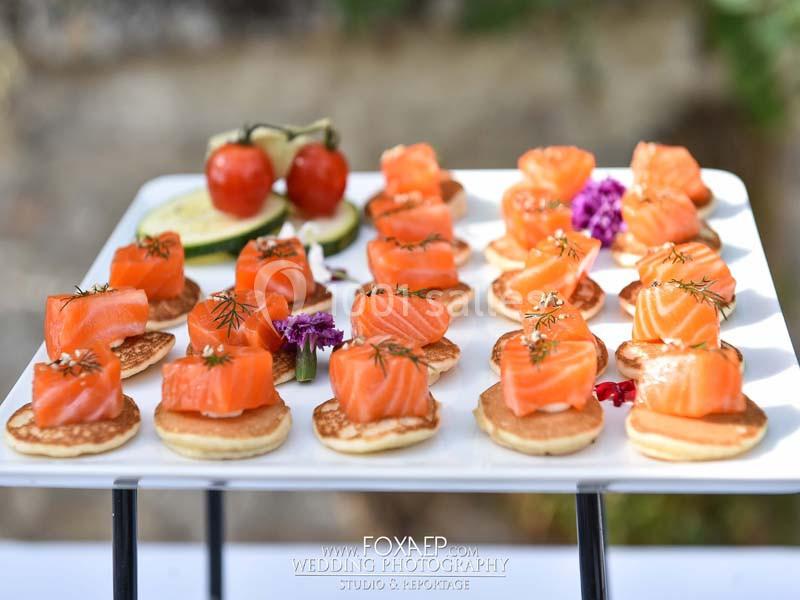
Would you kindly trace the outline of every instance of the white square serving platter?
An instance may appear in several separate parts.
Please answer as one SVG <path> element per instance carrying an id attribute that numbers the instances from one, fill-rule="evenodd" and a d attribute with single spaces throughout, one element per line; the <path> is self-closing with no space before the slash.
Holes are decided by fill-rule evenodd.
<path id="1" fill-rule="evenodd" d="M 162 445 L 153 428 L 152 414 L 160 398 L 161 368 L 153 368 L 124 382 L 125 391 L 140 404 L 143 420 L 139 435 L 122 448 L 104 455 L 60 460 L 22 456 L 0 443 L 0 484 L 77 487 L 106 487 L 135 484 L 144 487 L 287 489 L 394 490 L 403 491 L 523 491 L 574 492 L 579 489 L 636 492 L 730 492 L 784 493 L 800 491 L 800 373 L 742 181 L 730 172 L 704 169 L 703 176 L 719 201 L 710 221 L 723 240 L 723 255 L 738 282 L 736 313 L 722 325 L 722 337 L 742 350 L 746 363 L 744 392 L 766 410 L 770 425 L 764 441 L 751 452 L 734 460 L 700 463 L 666 463 L 642 457 L 627 442 L 623 422 L 628 409 L 605 403 L 606 426 L 594 445 L 568 457 L 533 457 L 497 446 L 478 428 L 471 414 L 481 392 L 497 381 L 487 362 L 495 338 L 517 326 L 508 320 L 487 314 L 486 291 L 498 272 L 484 261 L 482 250 L 488 242 L 504 232 L 498 204 L 504 190 L 520 177 L 516 170 L 465 170 L 453 172 L 469 193 L 468 217 L 456 223 L 457 235 L 471 243 L 474 254 L 460 276 L 477 291 L 468 316 L 455 320 L 447 336 L 463 349 L 460 364 L 431 388 L 443 406 L 441 431 L 433 440 L 410 448 L 367 456 L 346 456 L 323 447 L 312 434 L 312 408 L 331 397 L 326 356 L 321 356 L 317 380 L 310 384 L 287 383 L 278 389 L 291 408 L 294 422 L 288 441 L 273 453 L 252 459 L 222 462 L 190 460 L 175 454 Z M 81 285 L 106 281 L 114 248 L 132 242 L 137 222 L 148 210 L 175 195 L 204 185 L 202 175 L 175 175 L 156 178 L 142 188 L 94 262 Z M 617 292 L 637 276 L 635 270 L 616 267 L 608 251 L 604 249 L 591 275 L 607 293 L 604 309 L 589 325 L 608 345 L 612 361 L 604 379 L 620 378 L 613 365 L 613 350 L 630 335 L 631 319 L 618 308 Z M 328 260 L 362 282 L 370 280 L 364 244 L 376 234 L 365 224 L 355 245 Z M 233 284 L 234 261 L 228 263 L 186 267 L 206 295 Z M 31 364 L 0 406 L 0 423 L 4 424 L 15 409 L 31 400 Z M 350 175 L 347 196 L 360 205 L 383 183 L 379 173 L 355 173 Z M 336 322 L 349 335 L 349 315 L 355 284 L 333 283 Z M 186 326 L 173 329 L 178 339 L 169 359 L 178 358 L 187 346 Z M 595 179 L 610 175 L 629 184 L 629 169 L 597 169 Z M 30 363 L 46 359 L 41 347 Z"/>

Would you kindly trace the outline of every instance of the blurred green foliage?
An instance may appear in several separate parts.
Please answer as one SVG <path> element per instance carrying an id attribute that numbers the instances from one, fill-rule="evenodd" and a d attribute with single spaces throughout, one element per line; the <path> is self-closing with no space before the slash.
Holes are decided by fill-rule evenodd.
<path id="1" fill-rule="evenodd" d="M 787 106 L 795 97 L 800 87 L 800 0 L 707 0 L 688 3 L 697 12 L 713 50 L 718 50 L 728 69 L 730 84 L 734 96 L 744 111 L 757 125 L 768 126 L 780 124 L 787 113 Z M 476 33 L 500 32 L 524 26 L 537 18 L 558 18 L 563 25 L 573 65 L 583 70 L 590 63 L 591 45 L 585 39 L 590 33 L 592 11 L 600 10 L 602 3 L 583 0 L 464 0 L 458 4 L 454 23 L 461 31 Z M 424 0 L 337 0 L 338 10 L 345 28 L 352 32 L 365 32 L 375 27 L 392 25 L 422 16 L 430 4 Z M 634 11 L 639 3 L 633 0 L 607 0 L 605 4 L 614 6 L 618 9 Z"/>
<path id="2" fill-rule="evenodd" d="M 800 496 L 646 495 L 606 494 L 607 529 L 610 543 L 628 545 L 800 545 Z M 523 533 L 532 539 L 547 540 L 553 543 L 569 543 L 575 540 L 575 522 L 574 501 L 570 496 L 536 495 L 510 495 L 505 497 L 505 508 Z"/>

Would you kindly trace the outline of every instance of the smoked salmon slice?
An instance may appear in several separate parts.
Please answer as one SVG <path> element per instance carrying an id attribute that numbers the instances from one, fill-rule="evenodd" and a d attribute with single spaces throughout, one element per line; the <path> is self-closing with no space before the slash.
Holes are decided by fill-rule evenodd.
<path id="1" fill-rule="evenodd" d="M 704 345 L 711 348 L 720 347 L 718 307 L 720 300 L 700 282 L 677 282 L 656 283 L 642 289 L 637 296 L 632 335 L 632 341 L 676 343 L 688 346 Z"/>
<path id="2" fill-rule="evenodd" d="M 742 392 L 742 378 L 740 364 L 734 350 L 727 348 L 674 348 L 644 362 L 642 366 L 641 377 L 637 382 L 636 402 L 655 412 L 692 418 L 699 418 L 712 414 L 744 412 L 747 402 Z"/>
<path id="3" fill-rule="evenodd" d="M 594 341 L 594 337 L 580 311 L 564 299 L 558 292 L 552 291 L 548 292 L 534 291 L 529 294 L 528 302 L 523 303 L 521 310 L 523 332 L 529 336 L 537 332 L 552 340 L 583 341 Z"/>
<path id="4" fill-rule="evenodd" d="M 121 384 L 121 363 L 115 354 L 104 345 L 88 348 L 81 348 L 63 354 L 54 362 L 34 364 L 33 373 L 33 392 L 32 407 L 36 424 L 40 427 L 50 427 L 76 423 L 84 423 L 114 419 L 122 412 L 124 402 Z"/>
<path id="5" fill-rule="evenodd" d="M 115 346 L 123 342 L 125 338 L 145 333 L 149 310 L 147 296 L 143 290 L 130 288 L 114 289 L 107 285 L 95 286 L 86 290 L 77 289 L 76 293 L 50 296 L 46 300 L 44 331 L 46 349 L 51 360 L 55 360 L 64 352 L 70 352 L 77 349 L 99 346 Z"/>
<path id="6" fill-rule="evenodd" d="M 587 274 L 599 255 L 601 244 L 600 240 L 591 237 L 581 232 L 558 230 L 540 241 L 535 247 L 541 251 L 552 255 L 565 258 L 577 264 L 579 277 Z"/>
<path id="7" fill-rule="evenodd" d="M 681 243 L 692 239 L 700 232 L 701 223 L 694 205 L 687 195 L 678 190 L 668 189 L 645 188 L 634 186 L 627 190 L 622 199 L 622 217 L 629 232 L 639 241 L 648 246 L 659 246 L 668 242 Z"/>
<path id="8" fill-rule="evenodd" d="M 592 174 L 595 167 L 595 158 L 592 153 L 574 146 L 550 146 L 528 150 L 518 160 L 518 167 L 524 174 L 528 182 L 537 189 L 548 194 L 550 198 L 568 202 L 580 191 Z"/>
<path id="9" fill-rule="evenodd" d="M 166 232 L 154 237 L 147 236 L 132 244 L 117 249 L 112 260 L 109 283 L 111 287 L 117 288 L 130 287 L 144 290 L 149 301 L 174 298 L 180 295 L 184 288 L 184 250 L 178 234 L 173 232 Z"/>
<path id="10" fill-rule="evenodd" d="M 212 417 L 236 416 L 245 410 L 276 404 L 280 399 L 273 384 L 272 365 L 272 354 L 264 349 L 245 346 L 207 346 L 201 354 L 180 358 L 163 366 L 162 405 L 166 410 L 199 412 Z"/>
<path id="11" fill-rule="evenodd" d="M 536 292 L 549 291 L 556 291 L 563 297 L 567 298 L 571 297 L 577 286 L 580 278 L 579 264 L 567 258 L 544 252 L 535 248 L 529 251 L 524 268 L 509 279 L 509 287 L 519 296 L 521 304 L 530 303 L 531 294 Z"/>
<path id="12" fill-rule="evenodd" d="M 279 350 L 283 342 L 282 338 L 273 325 L 273 321 L 285 319 L 291 314 L 286 298 L 278 294 L 270 293 L 264 294 L 263 301 L 259 302 L 259 294 L 251 290 L 235 290 L 213 294 L 207 300 L 196 305 L 188 316 L 187 322 L 190 341 L 194 352 L 199 353 L 208 345 L 215 347 L 221 344 L 233 346 L 247 346 L 261 348 L 274 352 Z"/>
<path id="13" fill-rule="evenodd" d="M 631 166 L 635 184 L 655 188 L 670 188 L 678 190 L 684 193 L 694 202 L 701 205 L 707 203 L 711 198 L 711 190 L 703 183 L 700 166 L 686 148 L 681 146 L 671 146 L 646 142 L 638 142 L 632 157 Z"/>
<path id="14" fill-rule="evenodd" d="M 391 287 L 407 286 L 411 292 L 425 289 L 443 289 L 453 287 L 459 283 L 452 246 L 448 241 L 433 237 L 416 243 L 404 243 L 394 240 L 372 240 L 367 244 L 368 264 L 376 283 L 387 285 Z"/>
<path id="15" fill-rule="evenodd" d="M 401 242 L 418 242 L 430 236 L 437 236 L 448 241 L 453 241 L 453 226 L 451 209 L 438 197 L 423 197 L 418 194 L 410 194 L 390 197 L 382 196 L 375 199 L 371 204 L 373 222 L 381 237 L 395 239 Z"/>
<path id="16" fill-rule="evenodd" d="M 381 169 L 385 178 L 385 191 L 389 196 L 418 192 L 425 196 L 436 196 L 441 197 L 441 183 L 442 177 L 435 151 L 428 143 L 418 143 L 409 146 L 399 145 L 384 151 L 381 157 Z"/>
<path id="17" fill-rule="evenodd" d="M 399 340 L 424 346 L 441 340 L 449 326 L 451 318 L 445 304 L 437 299 L 427 297 L 423 294 L 412 292 L 405 288 L 394 288 L 378 284 L 365 292 L 358 292 L 351 310 L 351 326 L 353 337 L 371 337 L 381 335 L 389 335 Z"/>
<path id="18" fill-rule="evenodd" d="M 347 343 L 331 355 L 329 369 L 331 385 L 341 409 L 352 422 L 360 423 L 377 421 L 385 418 L 400 417 L 425 417 L 431 410 L 431 400 L 428 385 L 428 369 L 420 346 L 397 340 L 389 336 L 376 336 Z"/>
<path id="19" fill-rule="evenodd" d="M 572 341 L 552 340 L 539 335 L 515 337 L 509 340 L 503 350 L 500 363 L 503 398 L 510 410 L 519 418 L 539 410 L 561 410 L 571 408 L 582 410 L 593 391 L 597 368 L 596 346 L 592 341 Z"/>
<path id="20" fill-rule="evenodd" d="M 236 272 L 235 289 L 254 290 L 263 293 L 276 293 L 281 295 L 291 303 L 304 301 L 314 288 L 315 284 L 303 245 L 297 237 L 281 239 L 270 236 L 258 238 L 247 243 L 240 253 L 236 263 Z"/>
<path id="21" fill-rule="evenodd" d="M 507 189 L 503 196 L 501 208 L 507 232 L 511 236 L 526 249 L 533 248 L 537 243 L 559 230 L 568 231 L 572 229 L 572 211 L 568 205 L 552 198 L 549 193 L 538 190 L 525 181 L 513 185 Z"/>
<path id="22" fill-rule="evenodd" d="M 719 254 L 704 244 L 697 242 L 691 242 L 677 245 L 672 244 L 639 260 L 636 266 L 641 283 L 647 287 L 656 281 L 680 280 L 685 281 L 701 281 L 705 279 L 709 281 L 708 289 L 718 294 L 727 302 L 731 302 L 735 293 L 736 282 L 728 267 Z"/>

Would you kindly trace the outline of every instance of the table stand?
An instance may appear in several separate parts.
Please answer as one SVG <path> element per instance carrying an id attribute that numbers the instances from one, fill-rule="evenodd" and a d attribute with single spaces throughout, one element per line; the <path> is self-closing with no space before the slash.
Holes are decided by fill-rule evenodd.
<path id="1" fill-rule="evenodd" d="M 224 532 L 224 516 L 223 491 L 214 489 L 206 491 L 208 570 L 209 600 L 223 600 L 223 554 Z"/>
<path id="2" fill-rule="evenodd" d="M 137 492 L 136 487 L 130 488 L 113 488 L 112 494 L 113 595 L 114 600 L 135 600 L 137 595 Z"/>
<path id="3" fill-rule="evenodd" d="M 576 508 L 577 530 L 581 584 L 581 592 L 583 600 L 605 600 L 607 596 L 607 580 L 606 576 L 604 500 L 600 492 L 578 492 L 576 496 Z"/>

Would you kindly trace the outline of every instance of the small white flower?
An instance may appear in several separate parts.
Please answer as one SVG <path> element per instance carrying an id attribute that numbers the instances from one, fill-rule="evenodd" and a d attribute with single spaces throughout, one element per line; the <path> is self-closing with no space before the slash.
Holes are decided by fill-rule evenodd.
<path id="1" fill-rule="evenodd" d="M 203 350 L 202 353 L 202 357 L 206 358 L 210 357 L 214 355 L 214 350 L 211 345 L 206 345 Z"/>

